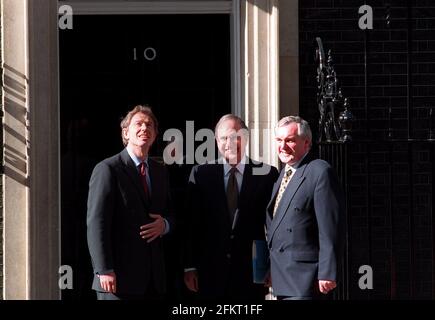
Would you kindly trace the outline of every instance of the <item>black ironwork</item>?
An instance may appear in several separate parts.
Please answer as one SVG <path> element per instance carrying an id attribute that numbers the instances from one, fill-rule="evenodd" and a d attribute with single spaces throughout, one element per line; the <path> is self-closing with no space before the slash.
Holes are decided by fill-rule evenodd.
<path id="1" fill-rule="evenodd" d="M 385 6 L 385 21 L 387 28 L 390 28 L 391 26 L 391 5 L 388 3 L 386 3 Z"/>
<path id="2" fill-rule="evenodd" d="M 338 141 L 346 142 L 351 141 L 351 133 L 353 116 L 349 108 L 348 98 L 344 99 L 340 88 L 338 82 L 337 76 L 333 64 L 332 53 L 329 49 L 327 60 L 325 55 L 321 38 L 317 37 L 316 40 L 318 47 L 316 51 L 316 60 L 318 61 L 317 76 L 318 87 L 317 102 L 320 114 L 319 123 L 319 129 L 318 142 L 327 141 L 327 142 Z"/>
<path id="3" fill-rule="evenodd" d="M 421 228 L 422 210 L 429 213 L 431 231 L 431 263 L 435 266 L 435 211 L 433 207 L 435 196 L 435 147 L 434 112 L 433 107 L 429 107 L 427 138 L 415 138 L 410 135 L 413 118 L 411 100 L 411 83 L 408 81 L 407 116 L 407 137 L 399 139 L 399 134 L 395 130 L 393 110 L 390 105 L 387 110 L 388 120 L 384 136 L 379 135 L 377 139 L 368 134 L 364 139 L 352 139 L 352 125 L 354 118 L 350 110 L 348 101 L 343 97 L 339 87 L 330 51 L 326 62 L 321 40 L 316 38 L 318 46 L 316 52 L 318 65 L 317 70 L 318 89 L 317 98 L 319 110 L 319 157 L 329 162 L 335 169 L 346 192 L 346 243 L 339 283 L 335 296 L 336 299 L 377 298 L 374 290 L 361 290 L 358 286 L 358 269 L 363 263 L 371 266 L 384 276 L 378 276 L 378 288 L 376 292 L 381 292 L 392 299 L 415 298 L 424 295 L 422 288 L 421 262 L 419 242 L 422 236 L 417 233 Z M 432 296 L 435 297 L 435 270 L 429 275 L 432 286 Z M 355 198 L 351 193 L 351 187 L 366 191 L 358 191 Z M 355 207 L 361 212 L 355 218 L 351 214 Z M 430 189 L 424 189 L 426 182 L 424 175 L 428 176 Z M 356 167 L 358 172 L 352 172 L 352 167 Z M 408 194 L 402 194 L 405 187 Z M 429 199 L 426 202 L 417 199 Z M 379 289 L 381 282 L 383 289 Z"/>
<path id="4" fill-rule="evenodd" d="M 318 36 L 317 39 L 316 61 L 318 62 L 317 73 L 318 90 L 317 97 L 317 101 L 319 112 L 319 126 L 318 137 L 320 158 L 327 160 L 337 172 L 340 181 L 346 192 L 346 210 L 350 207 L 349 186 L 350 168 L 348 164 L 349 152 L 349 144 L 352 140 L 352 124 L 354 117 L 350 109 L 349 103 L 348 99 L 343 97 L 334 67 L 331 51 L 328 51 L 328 58 L 325 57 L 322 41 Z M 346 239 L 344 256 L 342 257 L 341 276 L 338 287 L 335 293 L 334 299 L 349 299 L 350 271 L 351 266 L 349 256 L 351 240 L 349 231 L 350 216 L 346 216 Z"/>
<path id="5" fill-rule="evenodd" d="M 345 98 L 343 108 L 344 106 L 344 111 L 341 112 L 339 117 L 339 121 L 341 129 L 341 134 L 340 141 L 345 142 L 350 142 L 352 139 L 351 135 L 352 127 L 352 123 L 354 119 L 353 115 L 349 109 L 349 105 L 348 100 L 349 99 Z"/>

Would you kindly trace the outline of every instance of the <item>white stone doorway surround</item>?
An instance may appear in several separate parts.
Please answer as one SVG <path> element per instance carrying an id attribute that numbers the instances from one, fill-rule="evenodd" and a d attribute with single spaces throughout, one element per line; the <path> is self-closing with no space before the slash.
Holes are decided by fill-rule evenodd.
<path id="1" fill-rule="evenodd" d="M 289 21 L 283 23 L 278 20 L 279 0 L 186 1 L 105 1 L 2 0 L 2 27 L 4 131 L 4 161 L 5 171 L 3 184 L 4 254 L 3 287 L 4 299 L 59 299 L 60 235 L 60 156 L 59 123 L 58 7 L 65 4 L 72 6 L 74 14 L 196 14 L 222 13 L 231 15 L 232 75 L 232 111 L 245 119 L 249 127 L 256 130 L 250 141 L 250 155 L 255 158 L 277 166 L 271 131 L 263 135 L 263 130 L 272 128 L 280 116 L 292 111 L 297 111 L 297 106 L 279 108 L 279 99 L 286 96 L 280 94 L 279 87 L 289 83 L 289 75 L 297 75 L 297 68 L 293 62 L 293 73 L 280 77 L 279 59 L 283 57 L 286 63 L 297 56 L 297 40 L 292 52 L 287 49 L 288 43 L 284 42 L 284 51 L 280 49 L 279 31 L 288 32 Z M 297 1 L 293 2 L 292 11 L 286 11 L 286 16 L 297 16 Z M 286 89 L 297 93 L 297 79 L 293 79 L 294 86 Z M 280 1 L 287 8 L 292 1 Z"/>

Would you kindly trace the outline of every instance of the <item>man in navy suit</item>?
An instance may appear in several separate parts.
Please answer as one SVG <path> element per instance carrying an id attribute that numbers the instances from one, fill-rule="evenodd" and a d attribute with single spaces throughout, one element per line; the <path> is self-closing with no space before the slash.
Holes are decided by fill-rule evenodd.
<path id="1" fill-rule="evenodd" d="M 339 259 L 342 253 L 344 234 L 343 224 L 344 214 L 344 195 L 335 173 L 328 163 L 319 159 L 313 159 L 309 152 L 312 142 L 312 135 L 308 122 L 296 116 L 288 116 L 278 122 L 275 132 L 275 136 L 279 158 L 285 165 L 273 189 L 272 197 L 267 209 L 267 240 L 270 251 L 271 277 L 273 292 L 279 299 L 311 299 L 320 297 L 319 292 L 326 295 L 337 286 Z"/>
<path id="2" fill-rule="evenodd" d="M 174 222 L 172 217 L 168 175 L 165 167 L 148 157 L 149 151 L 158 133 L 158 122 L 150 108 L 143 106 L 137 106 L 121 121 L 121 133 L 123 142 L 126 148 L 118 154 L 102 161 L 94 168 L 89 185 L 87 221 L 87 238 L 94 271 L 93 289 L 97 292 L 97 298 L 101 300 L 140 299 L 154 299 L 163 296 L 166 287 L 164 257 L 162 237 L 174 228 Z"/>
<path id="3" fill-rule="evenodd" d="M 253 240 L 265 240 L 265 210 L 271 195 L 272 187 L 278 175 L 277 169 L 262 163 L 251 160 L 244 154 L 249 133 L 243 120 L 234 115 L 230 114 L 222 117 L 216 125 L 215 134 L 217 145 L 222 158 L 214 162 L 195 166 L 191 172 L 188 189 L 188 212 L 191 216 L 187 230 L 187 245 L 184 263 L 185 269 L 185 284 L 191 291 L 198 292 L 200 299 L 211 300 L 217 299 L 256 300 L 264 300 L 266 292 L 263 284 L 253 284 L 252 252 Z"/>

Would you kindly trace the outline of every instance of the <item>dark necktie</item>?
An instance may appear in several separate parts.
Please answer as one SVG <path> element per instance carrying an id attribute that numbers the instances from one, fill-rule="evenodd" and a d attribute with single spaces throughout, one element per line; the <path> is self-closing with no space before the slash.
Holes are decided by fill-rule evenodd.
<path id="1" fill-rule="evenodd" d="M 226 191 L 227 198 L 227 202 L 230 215 L 230 220 L 233 224 L 234 216 L 238 206 L 238 200 L 239 194 L 236 176 L 237 169 L 235 168 L 231 168 Z"/>
<path id="2" fill-rule="evenodd" d="M 148 190 L 147 178 L 146 177 L 147 175 L 146 166 L 145 162 L 141 162 L 140 167 L 139 169 L 140 177 L 143 187 L 145 194 L 148 198 L 149 195 Z"/>

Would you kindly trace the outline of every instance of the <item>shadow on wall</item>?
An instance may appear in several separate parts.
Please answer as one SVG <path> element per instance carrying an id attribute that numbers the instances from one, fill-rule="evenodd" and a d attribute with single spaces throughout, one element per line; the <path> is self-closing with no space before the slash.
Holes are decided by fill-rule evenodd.
<path id="1" fill-rule="evenodd" d="M 4 65 L 4 91 L 6 95 L 4 99 L 4 106 L 5 116 L 12 117 L 14 121 L 18 121 L 24 130 L 26 126 L 26 120 L 29 116 L 25 106 L 26 102 L 25 90 L 28 79 L 21 73 L 15 69 L 7 65 Z M 7 144 L 4 144 L 4 172 L 7 178 L 8 177 L 27 187 L 29 186 L 29 179 L 26 165 L 27 159 L 27 155 L 21 151 L 28 147 L 28 142 L 27 138 L 13 128 L 5 124 L 3 124 L 4 133 L 13 137 L 21 144 L 22 150 L 19 150 Z"/>

